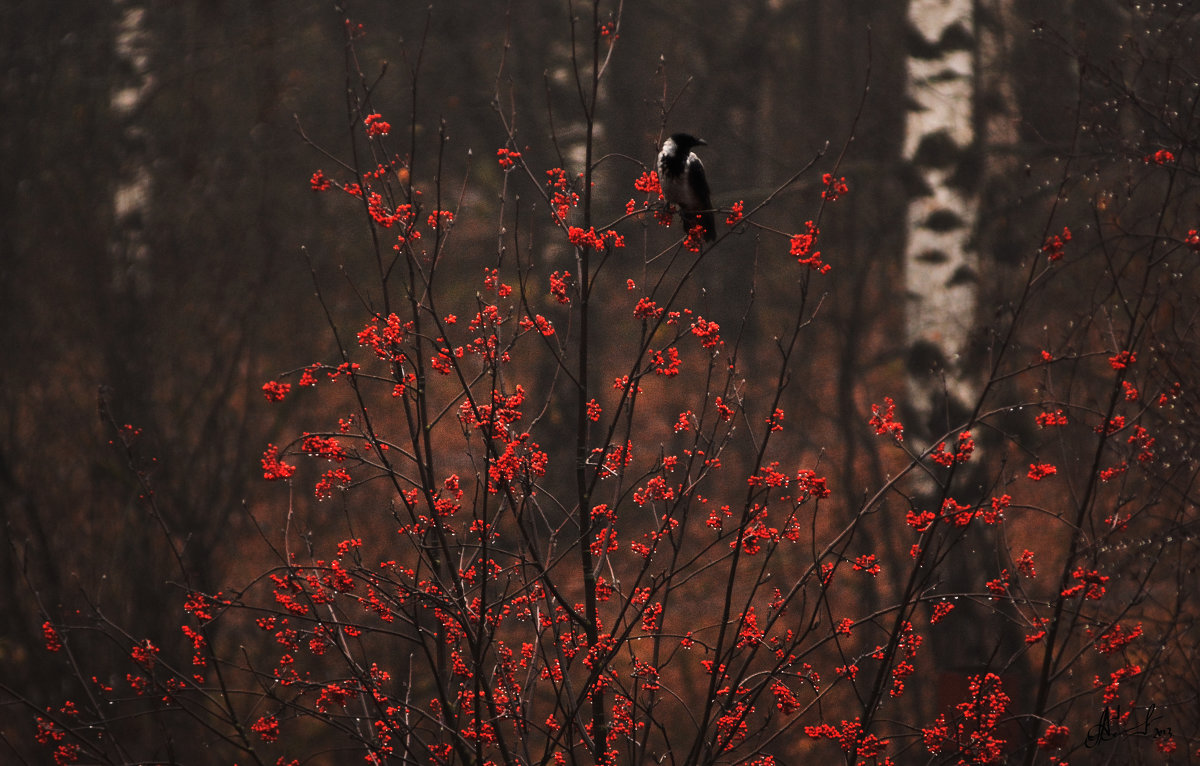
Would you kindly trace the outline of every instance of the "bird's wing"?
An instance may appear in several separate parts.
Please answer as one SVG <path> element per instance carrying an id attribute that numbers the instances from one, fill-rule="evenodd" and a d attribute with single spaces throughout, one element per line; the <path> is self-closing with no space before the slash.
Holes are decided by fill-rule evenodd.
<path id="1" fill-rule="evenodd" d="M 691 154 L 687 161 L 687 176 L 690 182 L 691 190 L 696 196 L 698 204 L 697 209 L 709 210 L 713 207 L 711 202 L 710 191 L 703 164 L 695 154 Z"/>

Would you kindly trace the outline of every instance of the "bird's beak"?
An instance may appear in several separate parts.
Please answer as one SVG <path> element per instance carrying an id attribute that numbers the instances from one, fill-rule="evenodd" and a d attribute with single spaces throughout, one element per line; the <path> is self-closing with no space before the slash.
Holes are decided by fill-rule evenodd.
<path id="1" fill-rule="evenodd" d="M 696 145 L 701 146 L 706 146 L 708 145 L 706 141 L 702 139 L 697 138 L 696 141 Z"/>

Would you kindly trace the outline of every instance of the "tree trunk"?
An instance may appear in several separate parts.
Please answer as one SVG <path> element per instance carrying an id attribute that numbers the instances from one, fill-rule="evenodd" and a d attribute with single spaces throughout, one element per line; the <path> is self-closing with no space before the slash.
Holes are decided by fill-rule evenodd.
<path id="1" fill-rule="evenodd" d="M 110 244 L 114 269 L 114 288 L 117 293 L 132 291 L 140 297 L 149 290 L 148 249 L 144 238 L 151 188 L 146 130 L 140 124 L 139 117 L 154 81 L 150 69 L 149 37 L 145 23 L 146 9 L 140 4 L 126 0 L 114 0 L 117 22 L 113 51 L 123 74 L 114 85 L 110 105 L 120 130 L 119 141 L 120 172 L 115 184 L 111 203 L 114 217 L 114 228 Z"/>
<path id="2" fill-rule="evenodd" d="M 976 32 L 973 0 L 911 0 L 909 7 L 910 45 L 907 67 L 909 106 L 903 152 L 913 186 L 907 214 L 908 235 L 905 249 L 907 382 L 906 437 L 917 450 L 926 449 L 954 429 L 963 426 L 974 407 L 978 386 L 966 359 L 976 313 L 978 259 L 971 242 L 978 212 L 975 105 Z M 991 615 L 964 599 L 954 622 L 930 633 L 938 674 L 936 705 L 940 712 L 955 701 L 943 697 L 942 690 L 966 687 L 966 677 L 986 667 L 991 631 L 981 629 Z M 946 549 L 938 588 L 946 594 L 971 593 L 984 584 L 981 575 L 991 559 L 988 536 L 980 530 L 958 528 L 943 524 L 937 530 L 938 537 L 927 543 Z M 953 489 L 931 474 L 918 471 L 913 483 L 913 501 L 920 509 L 938 511 L 943 499 L 965 483 L 956 479 Z"/>
<path id="3" fill-rule="evenodd" d="M 908 211 L 908 238 L 904 256 L 907 304 L 908 396 L 910 431 L 922 446 L 960 421 L 974 399 L 977 387 L 964 363 L 975 312 L 977 293 L 977 257 L 971 248 L 971 236 L 977 218 L 978 200 L 975 185 L 977 164 L 973 115 L 974 87 L 974 33 L 973 0 L 911 0 L 909 11 L 911 49 L 908 60 L 909 108 L 903 154 L 910 167 L 913 191 Z"/>
<path id="4" fill-rule="evenodd" d="M 980 193 L 986 179 L 1001 183 L 1010 162 L 1003 152 L 1015 143 L 1015 108 L 1006 43 L 1007 0 L 912 0 L 909 9 L 911 47 L 908 62 L 909 109 L 904 150 L 916 189 L 908 210 L 908 238 L 905 250 L 909 412 L 906 432 L 917 449 L 924 449 L 955 430 L 968 427 L 982 389 L 980 372 L 986 365 L 972 349 L 979 312 L 979 242 L 996 242 L 996 232 L 978 232 Z M 968 676 L 993 670 L 1023 648 L 1023 635 L 1009 615 L 964 598 L 942 629 L 932 631 L 931 640 L 939 670 L 938 707 L 944 710 L 962 697 L 945 691 L 965 689 Z M 948 594 L 982 592 L 986 580 L 996 576 L 1008 559 L 994 529 L 975 522 L 963 529 L 942 526 L 940 544 L 947 547 L 939 590 Z M 914 495 L 917 502 L 936 512 L 946 495 L 966 504 L 987 503 L 980 478 L 972 468 L 981 465 L 981 444 L 972 461 L 955 471 L 953 485 L 942 486 L 921 472 Z M 1003 674 L 1010 694 L 1021 695 L 1025 679 L 1011 669 Z M 1001 148 L 999 156 L 990 157 L 987 148 Z"/>

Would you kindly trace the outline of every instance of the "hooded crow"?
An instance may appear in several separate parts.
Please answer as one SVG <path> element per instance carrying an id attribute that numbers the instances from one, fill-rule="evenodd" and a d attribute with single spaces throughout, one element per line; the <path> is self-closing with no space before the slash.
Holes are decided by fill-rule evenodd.
<path id="1" fill-rule="evenodd" d="M 704 226 L 704 240 L 713 241 L 716 235 L 715 223 L 709 188 L 702 163 L 698 156 L 692 151 L 693 147 L 707 145 L 705 141 L 685 133 L 675 133 L 665 140 L 657 159 L 657 169 L 663 194 L 667 201 L 678 208 L 686 228 L 690 229 L 698 225 Z"/>

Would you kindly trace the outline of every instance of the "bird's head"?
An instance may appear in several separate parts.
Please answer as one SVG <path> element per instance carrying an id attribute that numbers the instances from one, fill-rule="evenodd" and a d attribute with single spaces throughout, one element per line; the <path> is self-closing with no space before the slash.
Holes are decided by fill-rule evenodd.
<path id="1" fill-rule="evenodd" d="M 707 142 L 690 134 L 684 133 L 675 133 L 670 136 L 670 140 L 674 142 L 680 152 L 685 153 L 689 152 L 694 146 L 706 146 Z"/>

